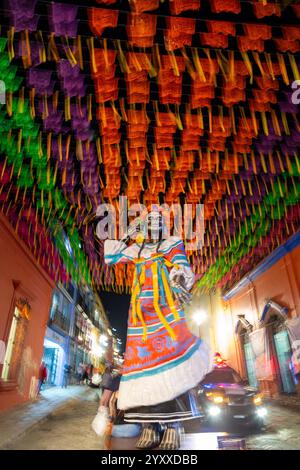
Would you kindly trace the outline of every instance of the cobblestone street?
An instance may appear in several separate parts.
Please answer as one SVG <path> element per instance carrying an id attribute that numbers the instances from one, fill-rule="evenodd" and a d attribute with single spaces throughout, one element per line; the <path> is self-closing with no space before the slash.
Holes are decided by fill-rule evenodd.
<path id="1" fill-rule="evenodd" d="M 102 450 L 102 442 L 93 432 L 90 425 L 97 408 L 97 401 L 96 392 L 86 389 L 86 393 L 82 394 L 76 403 L 72 402 L 63 409 L 53 413 L 48 419 L 16 441 L 5 448 L 19 450 L 27 449 L 36 450 L 52 450 L 56 449 L 77 450 Z M 300 450 L 300 411 L 274 405 L 270 405 L 267 425 L 265 430 L 259 433 L 247 434 L 239 429 L 230 430 L 225 428 L 212 431 L 229 432 L 246 438 L 247 449 L 278 450 Z M 201 443 L 201 448 L 205 448 L 208 433 L 213 430 L 205 428 L 196 420 L 186 427 L 186 440 L 184 448 L 198 449 L 197 443 Z M 112 449 L 134 449 L 135 439 L 120 439 L 112 441 Z"/>

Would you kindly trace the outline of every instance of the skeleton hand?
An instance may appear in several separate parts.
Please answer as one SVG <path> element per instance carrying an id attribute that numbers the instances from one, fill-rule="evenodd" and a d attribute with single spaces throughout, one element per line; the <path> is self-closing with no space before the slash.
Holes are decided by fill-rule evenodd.
<path id="1" fill-rule="evenodd" d="M 189 304 L 191 300 L 191 295 L 189 292 L 185 291 L 181 291 L 176 292 L 175 290 L 174 294 L 176 298 L 181 305 Z"/>
<path id="2" fill-rule="evenodd" d="M 123 241 L 126 243 L 128 243 L 130 239 L 131 238 L 140 231 L 141 218 L 137 217 L 139 218 L 134 219 L 130 224 L 127 232 L 124 236 L 122 240 Z"/>

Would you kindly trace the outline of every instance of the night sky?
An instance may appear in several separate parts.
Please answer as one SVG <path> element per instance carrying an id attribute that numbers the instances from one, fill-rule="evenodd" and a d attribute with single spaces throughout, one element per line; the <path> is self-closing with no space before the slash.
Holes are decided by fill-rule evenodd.
<path id="1" fill-rule="evenodd" d="M 100 292 L 100 297 L 103 303 L 105 310 L 112 328 L 117 330 L 113 332 L 122 340 L 122 351 L 125 351 L 126 339 L 128 313 L 130 301 L 130 295 L 122 294 L 120 295 L 113 292 Z"/>

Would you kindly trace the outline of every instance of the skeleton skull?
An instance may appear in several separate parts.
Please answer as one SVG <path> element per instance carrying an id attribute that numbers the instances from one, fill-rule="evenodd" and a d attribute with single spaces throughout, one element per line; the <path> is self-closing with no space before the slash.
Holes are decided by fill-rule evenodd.
<path id="1" fill-rule="evenodd" d="M 158 240 L 161 236 L 163 228 L 163 218 L 161 213 L 157 211 L 152 211 L 148 214 L 147 219 L 147 226 L 149 235 L 151 239 L 153 239 Z"/>

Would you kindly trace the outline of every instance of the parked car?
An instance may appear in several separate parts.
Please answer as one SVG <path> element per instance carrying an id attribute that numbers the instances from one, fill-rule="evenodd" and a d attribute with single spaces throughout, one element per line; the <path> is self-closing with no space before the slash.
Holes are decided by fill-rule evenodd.
<path id="1" fill-rule="evenodd" d="M 235 370 L 227 365 L 216 365 L 212 371 L 208 373 L 199 385 L 197 389 L 198 396 L 204 416 L 204 421 L 211 424 L 226 423 L 231 424 L 236 422 L 261 428 L 265 425 L 265 418 L 267 414 L 267 410 L 264 403 L 262 394 L 255 388 L 248 385 Z"/>

